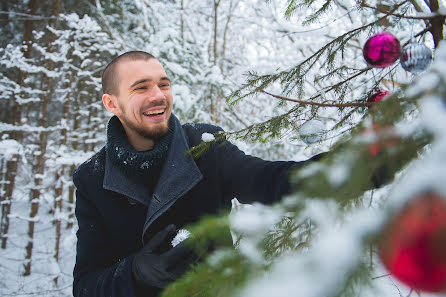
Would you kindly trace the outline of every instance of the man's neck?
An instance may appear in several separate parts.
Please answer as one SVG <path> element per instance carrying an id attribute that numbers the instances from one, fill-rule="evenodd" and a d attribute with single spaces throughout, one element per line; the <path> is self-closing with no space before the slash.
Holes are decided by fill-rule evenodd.
<path id="1" fill-rule="evenodd" d="M 155 141 L 152 139 L 150 139 L 143 137 L 134 131 L 124 126 L 124 129 L 127 135 L 128 140 L 131 146 L 137 151 L 148 151 L 153 149 L 155 145 Z"/>

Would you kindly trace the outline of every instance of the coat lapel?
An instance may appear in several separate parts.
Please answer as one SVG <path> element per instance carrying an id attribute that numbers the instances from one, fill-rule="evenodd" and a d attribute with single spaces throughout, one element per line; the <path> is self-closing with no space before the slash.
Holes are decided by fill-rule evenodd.
<path id="1" fill-rule="evenodd" d="M 189 149 L 185 132 L 177 118 L 175 116 L 175 130 L 172 142 L 170 145 L 168 154 L 162 169 L 161 174 L 149 204 L 148 211 L 142 235 L 143 235 L 152 223 L 181 197 L 196 185 L 203 177 L 192 156 L 186 153 Z"/>
<path id="2" fill-rule="evenodd" d="M 135 200 L 147 206 L 149 203 L 148 190 L 143 183 L 139 183 L 125 175 L 119 167 L 109 160 L 106 155 L 105 170 L 103 184 L 103 188 L 120 194 Z"/>

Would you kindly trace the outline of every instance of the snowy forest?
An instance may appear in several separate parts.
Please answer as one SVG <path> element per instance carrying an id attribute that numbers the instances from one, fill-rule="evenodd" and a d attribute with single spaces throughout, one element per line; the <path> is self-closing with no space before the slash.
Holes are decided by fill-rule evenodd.
<path id="1" fill-rule="evenodd" d="M 75 188 L 72 182 L 72 171 L 104 146 L 106 123 L 111 116 L 101 104 L 101 74 L 113 57 L 130 50 L 144 50 L 158 57 L 172 81 L 175 115 L 183 122 L 202 122 L 221 126 L 226 132 L 216 135 L 214 141 L 229 140 L 247 153 L 269 160 L 305 160 L 318 153 L 329 152 L 327 157 L 314 165 L 302 168 L 293 173 L 294 192 L 275 205 L 245 205 L 234 202 L 232 211 L 228 216 L 207 218 L 190 228 L 191 236 L 221 241 L 221 246 L 181 279 L 167 288 L 162 296 L 325 296 L 446 296 L 446 87 L 446 44 L 443 40 L 446 11 L 445 0 L 108 0 L 66 1 L 2 0 L 0 10 L 0 205 L 0 296 L 72 296 L 73 269 L 76 252 Z M 383 168 L 384 183 L 372 190 L 369 177 Z M 392 264 L 394 253 L 406 247 L 404 267 Z M 237 241 L 228 243 L 218 237 L 222 228 L 230 228 Z M 416 252 L 400 243 L 411 236 L 419 240 Z M 373 52 L 390 44 L 396 48 L 375 57 Z M 198 155 L 213 144 L 205 141 L 193 150 Z"/>

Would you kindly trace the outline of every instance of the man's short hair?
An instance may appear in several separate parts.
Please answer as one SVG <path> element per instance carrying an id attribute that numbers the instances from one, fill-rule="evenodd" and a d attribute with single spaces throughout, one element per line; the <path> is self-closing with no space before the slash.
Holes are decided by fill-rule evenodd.
<path id="1" fill-rule="evenodd" d="M 102 88 L 103 94 L 109 94 L 118 95 L 119 91 L 116 71 L 116 67 L 119 62 L 126 59 L 131 60 L 143 60 L 156 59 L 156 57 L 149 53 L 141 51 L 130 51 L 120 55 L 116 57 L 108 64 L 103 72 L 102 77 Z"/>

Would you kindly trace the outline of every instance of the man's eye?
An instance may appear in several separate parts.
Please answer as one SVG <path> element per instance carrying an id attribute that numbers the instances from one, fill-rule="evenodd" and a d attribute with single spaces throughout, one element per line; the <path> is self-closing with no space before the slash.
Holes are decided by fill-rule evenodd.
<path id="1" fill-rule="evenodd" d="M 170 86 L 170 84 L 161 84 L 160 86 L 161 88 L 165 88 Z"/>
<path id="2" fill-rule="evenodd" d="M 144 86 L 136 88 L 136 90 L 145 90 L 148 88 Z"/>

